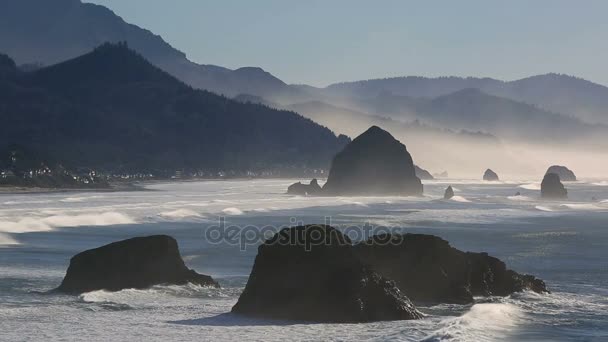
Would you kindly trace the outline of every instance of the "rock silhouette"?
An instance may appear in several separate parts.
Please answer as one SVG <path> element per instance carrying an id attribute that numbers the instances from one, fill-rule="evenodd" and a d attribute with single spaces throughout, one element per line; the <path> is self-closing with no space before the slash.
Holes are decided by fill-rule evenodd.
<path id="1" fill-rule="evenodd" d="M 541 293 L 547 291 L 544 281 L 529 275 L 522 275 L 507 269 L 505 263 L 485 253 L 464 252 L 450 246 L 448 242 L 436 236 L 417 234 L 385 234 L 376 236 L 354 246 L 360 259 L 386 278 L 394 280 L 402 292 L 415 302 L 450 303 L 473 303 L 473 296 L 504 296 L 527 289 Z"/>
<path id="2" fill-rule="evenodd" d="M 182 259 L 175 239 L 165 235 L 155 235 L 157 236 L 138 237 L 113 243 L 97 248 L 81 252 L 72 258 L 66 275 L 57 290 L 61 292 L 76 294 L 97 290 L 118 291 L 129 288 L 146 288 L 160 284 L 175 284 L 179 285 L 190 283 L 205 286 L 220 287 L 210 276 L 199 274 L 187 268 Z"/>
<path id="3" fill-rule="evenodd" d="M 295 183 L 289 186 L 287 192 L 288 194 L 297 195 L 307 196 L 319 194 L 322 190 L 318 183 L 317 179 L 312 179 L 309 185 L 299 182 Z"/>
<path id="4" fill-rule="evenodd" d="M 423 191 L 423 186 L 420 180 L 416 175 L 412 158 L 405 146 L 397 140 L 389 133 L 376 126 L 373 126 L 356 138 L 334 157 L 328 179 L 323 188 L 324 194 L 333 195 L 421 195 Z"/>
<path id="5" fill-rule="evenodd" d="M 486 181 L 498 181 L 499 179 L 498 175 L 493 171 L 491 169 L 487 169 L 484 174 L 483 176 L 483 180 Z"/>
<path id="6" fill-rule="evenodd" d="M 553 173 L 559 175 L 561 181 L 565 181 L 568 182 L 573 181 L 577 181 L 577 178 L 573 171 L 564 166 L 554 165 L 550 167 L 549 167 L 546 173 L 546 174 Z"/>
<path id="7" fill-rule="evenodd" d="M 444 197 L 444 199 L 448 200 L 454 197 L 454 192 L 452 187 L 451 186 L 447 186 L 449 187 L 445 190 Z"/>
<path id="8" fill-rule="evenodd" d="M 545 175 L 543 180 L 541 184 L 541 197 L 547 199 L 566 199 L 568 194 L 567 190 L 561 182 L 559 175 L 554 173 L 549 173 Z"/>
<path id="9" fill-rule="evenodd" d="M 428 171 L 416 165 L 414 165 L 415 169 L 415 173 L 418 178 L 422 180 L 434 180 L 434 178 L 432 174 Z"/>
<path id="10" fill-rule="evenodd" d="M 322 225 L 311 225 L 284 229 L 260 246 L 249 280 L 232 312 L 249 316 L 267 319 L 295 320 L 319 322 L 362 322 L 390 320 L 418 319 L 421 315 L 405 295 L 400 292 L 393 282 L 386 279 L 367 267 L 356 257 L 350 240 L 336 229 Z"/>

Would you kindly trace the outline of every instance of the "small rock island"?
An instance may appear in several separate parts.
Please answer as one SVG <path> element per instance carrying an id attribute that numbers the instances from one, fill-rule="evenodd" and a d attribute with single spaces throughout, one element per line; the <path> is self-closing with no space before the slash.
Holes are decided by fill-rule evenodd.
<path id="1" fill-rule="evenodd" d="M 569 196 L 567 190 L 564 186 L 560 179 L 559 175 L 555 173 L 549 173 L 544 176 L 541 185 L 541 197 L 545 199 L 565 199 Z"/>
<path id="2" fill-rule="evenodd" d="M 259 247 L 253 268 L 247 284 L 232 312 L 257 318 L 335 323 L 417 319 L 422 317 L 410 300 L 397 288 L 394 282 L 384 278 L 366 266 L 356 257 L 350 239 L 335 228 L 323 225 L 311 225 L 283 229 Z"/>
<path id="3" fill-rule="evenodd" d="M 545 174 L 553 173 L 558 175 L 561 181 L 570 182 L 578 181 L 577 180 L 577 178 L 573 171 L 568 168 L 564 166 L 556 165 L 552 165 L 554 166 L 549 167 L 546 173 Z"/>
<path id="4" fill-rule="evenodd" d="M 447 186 L 449 187 L 445 190 L 444 197 L 445 200 L 448 200 L 454 197 L 454 191 L 452 187 L 453 186 Z"/>
<path id="5" fill-rule="evenodd" d="M 484 174 L 483 176 L 483 180 L 486 181 L 499 181 L 499 177 L 493 170 L 489 169 L 487 169 Z"/>
<path id="6" fill-rule="evenodd" d="M 322 189 L 319 185 L 317 179 L 314 179 L 307 185 L 300 182 L 295 183 L 289 186 L 287 192 L 288 194 L 306 196 L 310 196 L 315 195 L 321 193 Z"/>
<path id="7" fill-rule="evenodd" d="M 508 269 L 504 262 L 485 253 L 464 252 L 450 246 L 448 242 L 436 236 L 417 234 L 386 234 L 374 236 L 355 245 L 337 229 L 326 225 L 309 225 L 283 229 L 259 247 L 253 268 L 247 284 L 232 312 L 256 318 L 320 322 L 362 322 L 415 319 L 422 317 L 413 303 L 454 303 L 463 304 L 474 303 L 474 296 L 504 296 L 526 290 L 542 293 L 548 292 L 545 283 L 531 275 L 523 275 Z"/>
<path id="8" fill-rule="evenodd" d="M 386 131 L 376 126 L 373 126 L 356 138 L 334 157 L 327 181 L 320 194 L 332 196 L 364 196 L 368 195 L 377 196 L 395 195 L 410 196 L 420 196 L 423 192 L 423 186 L 420 179 L 416 176 L 416 172 L 412 158 L 405 146 Z"/>
<path id="9" fill-rule="evenodd" d="M 203 286 L 219 287 L 218 283 L 209 276 L 196 273 L 195 271 L 187 268 L 181 257 L 176 240 L 169 236 L 161 235 L 138 237 L 116 242 L 97 248 L 82 252 L 72 257 L 67 273 L 57 291 L 72 294 L 78 294 L 97 290 L 118 291 L 130 288 L 141 289 L 161 284 L 171 284 L 180 285 L 191 283 Z"/>

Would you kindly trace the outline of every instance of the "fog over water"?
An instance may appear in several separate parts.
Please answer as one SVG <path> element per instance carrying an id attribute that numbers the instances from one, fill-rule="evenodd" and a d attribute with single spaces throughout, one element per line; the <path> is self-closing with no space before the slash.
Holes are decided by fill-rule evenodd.
<path id="1" fill-rule="evenodd" d="M 425 197 L 330 197 L 310 198 L 284 195 L 286 187 L 295 179 L 280 180 L 238 180 L 155 184 L 147 187 L 155 191 L 104 193 L 82 192 L 35 194 L 0 194 L 0 318 L 6 340 L 20 340 L 44 336 L 48 339 L 137 340 L 144 336 L 149 340 L 188 339 L 222 340 L 243 338 L 264 341 L 325 339 L 330 340 L 370 339 L 375 340 L 469 340 L 482 341 L 505 340 L 538 340 L 539 336 L 551 340 L 601 339 L 608 337 L 605 323 L 608 318 L 608 274 L 605 263 L 608 237 L 605 224 L 608 213 L 608 180 L 581 181 L 567 184 L 571 198 L 566 201 L 540 201 L 539 181 L 535 179 L 492 182 L 458 179 L 425 182 Z M 479 299 L 475 305 L 420 306 L 426 317 L 418 321 L 383 322 L 364 324 L 313 324 L 246 319 L 229 314 L 247 280 L 259 242 L 216 242 L 206 239 L 205 231 L 218 224 L 219 217 L 224 217 L 226 224 L 239 227 L 272 225 L 278 228 L 299 222 L 318 223 L 330 218 L 332 224 L 341 229 L 367 224 L 400 231 L 434 234 L 447 239 L 456 248 L 478 252 L 485 251 L 502 259 L 514 270 L 533 274 L 545 280 L 552 295 L 525 293 L 502 298 Z M 72 296 L 44 293 L 60 284 L 71 256 L 83 250 L 125 238 L 152 234 L 169 234 L 177 239 L 186 264 L 198 272 L 211 275 L 223 285 L 221 290 L 187 286 L 157 286 L 147 290 L 126 290 L 114 293 L 98 291 Z M 457 195 L 451 200 L 442 200 L 443 190 L 451 184 Z"/>

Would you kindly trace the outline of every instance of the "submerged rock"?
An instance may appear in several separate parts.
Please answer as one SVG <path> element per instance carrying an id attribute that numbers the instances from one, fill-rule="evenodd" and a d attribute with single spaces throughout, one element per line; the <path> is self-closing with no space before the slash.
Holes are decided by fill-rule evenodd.
<path id="1" fill-rule="evenodd" d="M 327 182 L 323 188 L 324 194 L 333 195 L 421 195 L 423 191 L 423 186 L 420 179 L 416 175 L 412 158 L 405 146 L 397 140 L 389 133 L 376 126 L 373 126 L 356 138 L 339 153 L 334 158 Z"/>
<path id="2" fill-rule="evenodd" d="M 364 322 L 388 320 L 401 320 L 422 318 L 420 314 L 406 296 L 396 287 L 394 282 L 384 278 L 366 266 L 356 257 L 350 240 L 336 229 L 322 225 L 311 225 L 284 229 L 259 247 L 253 268 L 246 287 L 231 312 L 259 318 L 324 322 Z"/>
<path id="3" fill-rule="evenodd" d="M 62 292 L 77 294 L 97 290 L 118 291 L 130 288 L 146 288 L 160 284 L 175 284 L 179 285 L 191 283 L 203 286 L 220 287 L 210 276 L 199 274 L 187 268 L 182 259 L 175 239 L 165 235 L 157 235 L 146 237 L 138 237 L 113 243 L 97 248 L 85 251 L 72 257 L 65 277 L 57 290 Z"/>
<path id="4" fill-rule="evenodd" d="M 554 165 L 550 167 L 549 167 L 546 173 L 547 174 L 552 173 L 557 174 L 560 178 L 561 181 L 565 181 L 568 182 L 573 181 L 577 181 L 577 178 L 573 171 L 564 166 Z"/>
<path id="5" fill-rule="evenodd" d="M 487 169 L 484 174 L 483 176 L 483 180 L 486 181 L 499 181 L 499 177 L 498 176 L 493 170 L 489 169 Z"/>
<path id="6" fill-rule="evenodd" d="M 545 175 L 543 180 L 541 184 L 541 197 L 548 199 L 567 199 L 567 190 L 561 182 L 559 175 L 554 173 L 549 173 Z"/>
<path id="7" fill-rule="evenodd" d="M 444 199 L 448 200 L 454 197 L 454 192 L 452 187 L 451 186 L 447 186 L 449 187 L 445 190 L 444 197 Z"/>
<path id="8" fill-rule="evenodd" d="M 416 176 L 420 179 L 423 180 L 434 180 L 434 178 L 432 174 L 428 171 L 416 165 L 414 165 L 415 171 Z"/>
<path id="9" fill-rule="evenodd" d="M 522 275 L 507 269 L 505 263 L 485 253 L 464 252 L 450 246 L 448 242 L 436 236 L 417 234 L 386 234 L 373 237 L 355 246 L 356 252 L 363 262 L 369 265 L 384 277 L 395 281 L 400 290 L 415 302 L 444 303 L 473 303 L 473 296 L 504 296 L 525 290 L 531 290 L 537 292 L 547 292 L 544 282 L 529 275 Z"/>
<path id="10" fill-rule="evenodd" d="M 322 190 L 318 183 L 317 179 L 314 179 L 307 185 L 300 182 L 295 183 L 289 186 L 287 193 L 289 194 L 296 195 L 309 196 L 319 194 Z"/>

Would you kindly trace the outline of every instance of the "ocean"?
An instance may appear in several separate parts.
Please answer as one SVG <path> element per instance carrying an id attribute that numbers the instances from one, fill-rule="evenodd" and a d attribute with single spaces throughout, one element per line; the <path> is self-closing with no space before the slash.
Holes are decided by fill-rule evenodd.
<path id="1" fill-rule="evenodd" d="M 571 199 L 557 202 L 540 200 L 540 183 L 532 181 L 486 182 L 467 180 L 426 181 L 424 197 L 333 197 L 311 198 L 285 195 L 286 187 L 295 180 L 231 180 L 149 184 L 146 191 L 116 192 L 74 192 L 0 195 L 0 340 L 15 341 L 95 340 L 100 341 L 236 340 L 249 341 L 348 341 L 352 340 L 397 341 L 608 341 L 608 181 L 592 180 L 566 183 Z M 474 305 L 439 305 L 418 307 L 426 315 L 422 320 L 348 324 L 322 324 L 257 320 L 229 314 L 246 283 L 259 245 L 266 233 L 298 223 L 327 223 L 348 231 L 352 239 L 364 238 L 366 234 L 385 230 L 433 234 L 444 238 L 458 249 L 479 252 L 484 251 L 505 261 L 508 267 L 520 273 L 530 273 L 544 280 L 552 294 L 519 293 L 505 298 L 478 298 Z M 221 290 L 191 286 L 156 286 L 148 290 L 98 291 L 72 296 L 49 292 L 60 284 L 72 256 L 84 250 L 125 238 L 166 233 L 177 239 L 186 264 L 200 273 L 211 275 L 222 284 Z M 443 201 L 443 192 L 448 185 L 454 186 L 456 197 Z M 218 238 L 217 231 L 225 232 L 230 228 L 242 235 Z"/>

